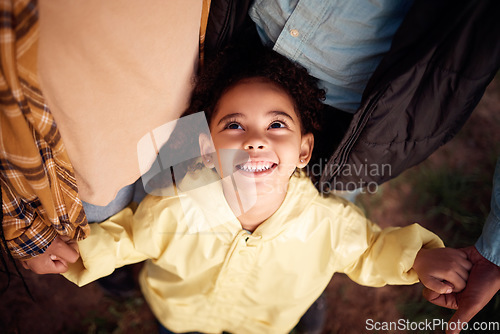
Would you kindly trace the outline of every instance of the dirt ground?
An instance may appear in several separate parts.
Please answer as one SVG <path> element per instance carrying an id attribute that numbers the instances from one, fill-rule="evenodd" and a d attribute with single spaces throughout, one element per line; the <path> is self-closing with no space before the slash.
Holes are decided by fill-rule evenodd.
<path id="1" fill-rule="evenodd" d="M 0 273 L 0 289 L 8 288 L 0 297 L 0 333 L 40 333 L 156 333 L 155 320 L 139 292 L 133 297 L 118 301 L 106 296 L 95 282 L 80 289 L 57 274 L 40 276 L 20 268 L 34 299 L 29 297 L 11 264 L 12 277 L 7 288 L 7 275 Z M 370 218 L 383 226 L 402 226 L 417 221 L 441 235 L 446 242 L 458 233 L 456 227 L 446 227 L 440 216 L 429 218 L 428 212 L 417 206 L 415 186 L 410 182 L 420 170 L 431 170 L 441 168 L 471 170 L 478 170 L 484 181 L 475 189 L 467 189 L 485 194 L 491 192 L 490 183 L 496 155 L 500 154 L 500 81 L 497 77 L 488 88 L 481 102 L 464 128 L 453 140 L 433 154 L 424 164 L 410 170 L 394 180 L 382 186 L 376 195 L 362 196 L 359 200 Z M 325 325 L 324 333 L 402 333 L 406 331 L 367 331 L 366 325 L 370 318 L 374 321 L 396 322 L 410 315 L 416 319 L 437 314 L 446 321 L 452 314 L 422 301 L 420 285 L 376 288 L 362 287 L 350 281 L 346 276 L 336 274 L 327 289 L 328 305 L 328 318 Z M 466 244 L 479 236 L 480 230 L 476 228 L 473 233 L 464 232 L 466 236 L 458 241 Z M 485 314 L 487 321 L 500 321 L 500 313 Z M 499 294 L 490 304 L 494 306 L 500 304 Z M 140 269 L 139 265 L 134 267 L 135 273 Z M 408 314 L 408 308 L 414 308 Z"/>

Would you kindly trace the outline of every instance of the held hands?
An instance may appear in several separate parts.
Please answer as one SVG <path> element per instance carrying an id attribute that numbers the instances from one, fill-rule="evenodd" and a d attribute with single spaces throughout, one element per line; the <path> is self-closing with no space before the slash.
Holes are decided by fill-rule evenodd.
<path id="1" fill-rule="evenodd" d="M 460 292 L 465 288 L 472 264 L 468 259 L 467 254 L 462 250 L 450 248 L 436 248 L 434 249 L 421 249 L 418 253 L 414 262 L 413 268 L 417 273 L 420 280 L 425 287 L 441 295 Z"/>
<path id="2" fill-rule="evenodd" d="M 68 267 L 68 263 L 75 263 L 79 257 L 78 248 L 76 241 L 65 236 L 57 236 L 52 242 L 43 254 L 37 256 L 28 260 L 21 262 L 24 268 L 32 271 L 38 274 L 48 274 L 52 273 L 54 274 L 67 272 Z"/>
<path id="3" fill-rule="evenodd" d="M 473 245 L 463 249 L 472 263 L 472 268 L 470 272 L 467 284 L 464 290 L 458 293 L 444 294 L 436 292 L 431 289 L 425 288 L 423 292 L 425 298 L 436 305 L 457 310 L 448 323 L 462 324 L 471 320 L 492 298 L 500 289 L 500 267 L 484 258 Z M 455 330 L 447 330 L 445 334 L 456 334 L 460 332 L 460 326 L 450 326 L 448 328 L 455 328 Z"/>

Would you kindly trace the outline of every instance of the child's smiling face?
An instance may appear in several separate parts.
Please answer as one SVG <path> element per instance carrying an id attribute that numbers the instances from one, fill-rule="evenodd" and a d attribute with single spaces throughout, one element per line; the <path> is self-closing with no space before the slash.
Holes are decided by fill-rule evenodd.
<path id="1" fill-rule="evenodd" d="M 229 172 L 236 176 L 251 180 L 261 191 L 270 191 L 276 187 L 284 187 L 279 189 L 286 189 L 289 179 L 296 167 L 304 167 L 310 159 L 313 146 L 313 134 L 302 134 L 300 119 L 295 111 L 294 102 L 288 93 L 274 83 L 258 78 L 253 78 L 241 81 L 227 91 L 220 99 L 209 125 L 214 146 L 217 153 L 217 160 L 216 166 L 222 177 L 228 176 Z M 200 139 L 202 154 L 209 152 L 209 141 Z M 221 170 L 220 166 L 228 166 L 228 161 L 223 160 L 230 160 L 230 170 L 226 167 Z M 234 154 L 224 154 L 224 152 L 241 152 Z"/>

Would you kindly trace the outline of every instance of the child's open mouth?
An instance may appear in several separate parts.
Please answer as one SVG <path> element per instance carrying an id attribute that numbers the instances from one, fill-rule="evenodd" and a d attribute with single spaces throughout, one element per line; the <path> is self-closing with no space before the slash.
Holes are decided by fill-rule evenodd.
<path id="1" fill-rule="evenodd" d="M 272 172 L 277 166 L 277 164 L 273 162 L 265 161 L 248 161 L 247 163 L 241 164 L 236 165 L 236 169 L 244 174 L 255 176 L 267 175 L 268 174 Z"/>

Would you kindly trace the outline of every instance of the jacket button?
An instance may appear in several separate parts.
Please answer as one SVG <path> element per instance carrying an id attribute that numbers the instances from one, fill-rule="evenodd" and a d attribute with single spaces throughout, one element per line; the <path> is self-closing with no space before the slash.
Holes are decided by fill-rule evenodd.
<path id="1" fill-rule="evenodd" d="M 298 37 L 299 35 L 299 31 L 296 29 L 292 29 L 290 32 L 291 36 L 294 37 Z"/>

